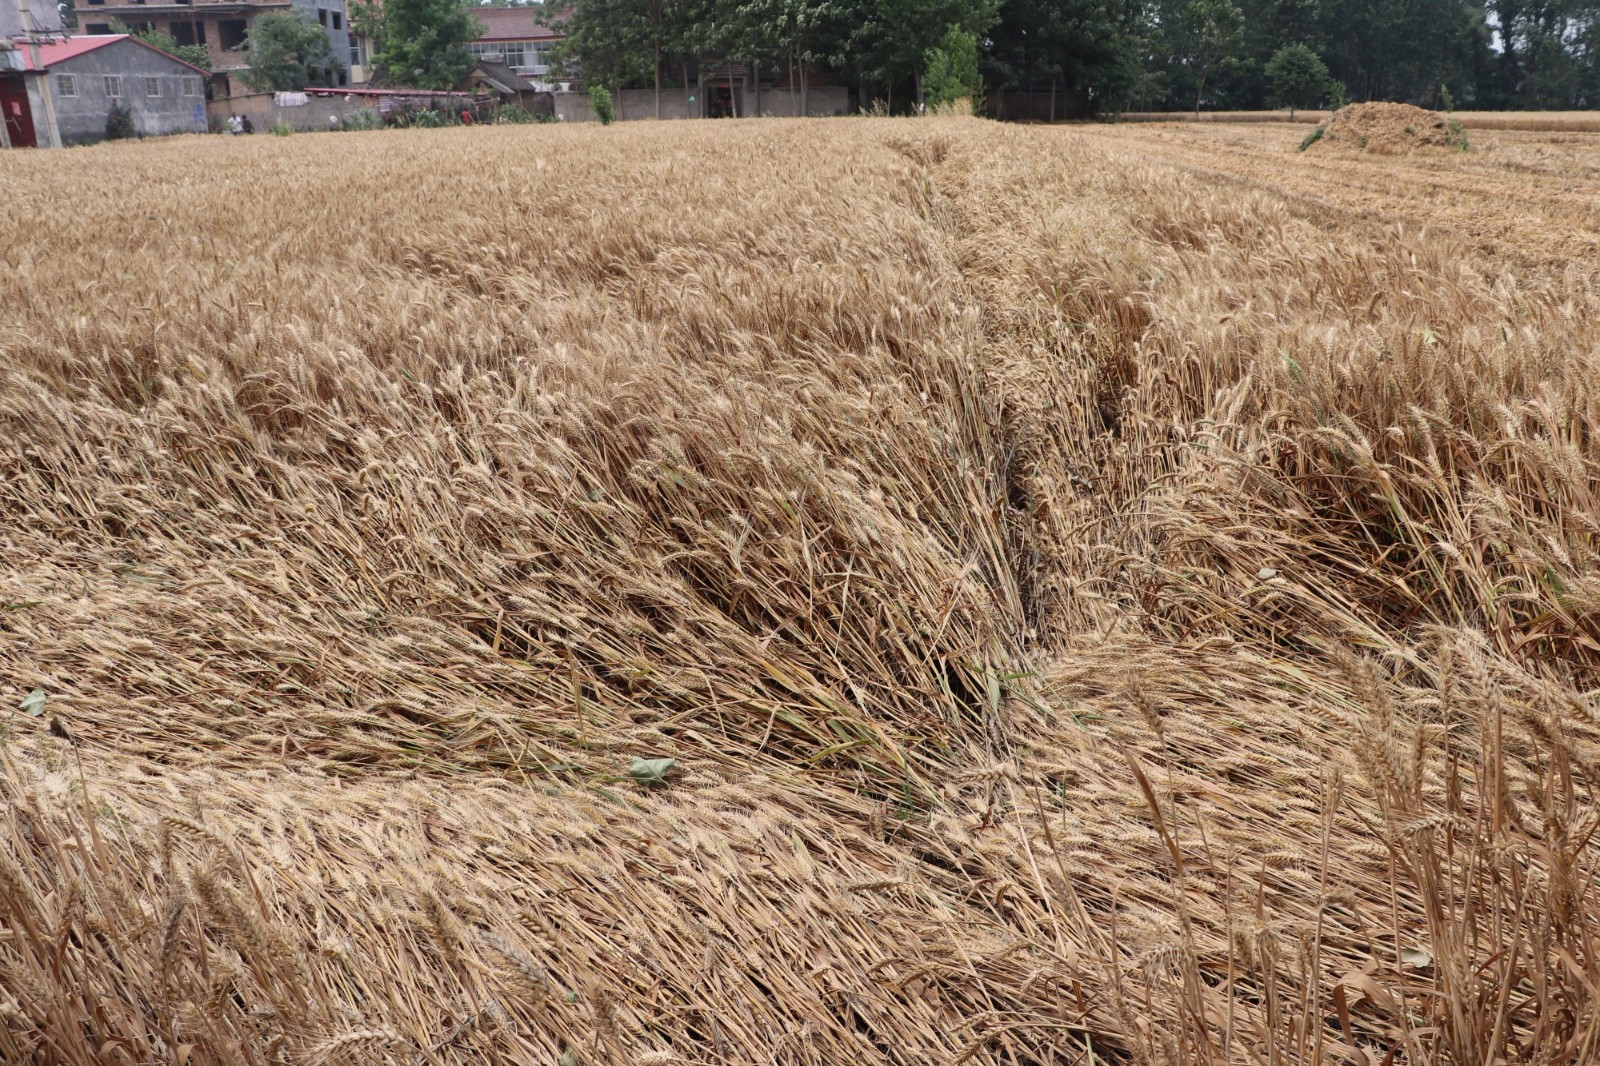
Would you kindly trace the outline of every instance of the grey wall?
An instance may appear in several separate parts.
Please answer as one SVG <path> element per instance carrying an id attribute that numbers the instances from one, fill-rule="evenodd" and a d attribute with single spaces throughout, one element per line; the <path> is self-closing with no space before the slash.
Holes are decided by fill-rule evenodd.
<path id="1" fill-rule="evenodd" d="M 61 137 L 68 144 L 104 140 L 106 120 L 113 102 L 131 110 L 136 131 L 147 136 L 189 132 L 203 132 L 207 129 L 203 77 L 185 65 L 130 40 L 123 40 L 51 66 L 49 74 Z M 105 75 L 119 75 L 122 80 L 122 97 L 118 101 L 108 97 L 104 81 Z M 76 97 L 64 97 L 58 89 L 57 75 L 73 74 L 76 85 Z M 183 78 L 198 77 L 201 81 L 199 96 L 183 96 Z M 159 79 L 160 96 L 147 97 L 144 79 L 149 75 Z M 35 124 L 42 125 L 43 107 L 34 108 Z"/>
<path id="2" fill-rule="evenodd" d="M 556 120 L 563 122 L 574 122 L 591 121 L 593 116 L 590 110 L 586 93 L 558 92 L 552 94 Z"/>
<path id="3" fill-rule="evenodd" d="M 210 115 L 218 129 L 232 114 L 249 115 L 256 135 L 269 133 L 274 123 L 280 121 L 297 131 L 326 130 L 331 128 L 330 117 L 340 121 L 363 110 L 372 111 L 373 121 L 378 121 L 379 115 L 371 98 L 349 98 L 345 96 L 309 96 L 307 105 L 291 107 L 276 107 L 273 93 L 233 96 L 210 104 Z"/>
<path id="4" fill-rule="evenodd" d="M 805 94 L 805 116 L 810 117 L 823 117 L 847 114 L 849 109 L 849 89 L 837 86 L 811 86 Z M 780 117 L 795 117 L 800 108 L 800 93 L 797 88 L 792 96 L 787 87 L 774 89 L 765 89 L 760 93 L 759 114 L 763 116 Z M 757 106 L 755 93 L 747 91 L 744 95 L 744 101 L 753 111 Z"/>
<path id="5" fill-rule="evenodd" d="M 808 89 L 806 104 L 806 116 L 817 117 L 847 114 L 849 106 L 849 93 L 847 87 L 819 86 Z M 640 120 L 655 118 L 655 94 L 653 90 L 623 90 L 618 94 L 617 120 Z M 686 101 L 682 87 L 662 90 L 661 119 L 701 118 L 706 92 L 698 91 L 693 105 Z M 586 93 L 552 93 L 558 121 L 579 122 L 594 120 Z M 792 117 L 799 110 L 798 91 L 792 99 L 787 89 L 768 89 L 761 92 L 759 115 L 773 117 Z M 740 105 L 755 110 L 756 96 L 753 90 L 740 90 Z"/>
<path id="6" fill-rule="evenodd" d="M 619 120 L 655 118 L 655 93 L 653 89 L 623 90 L 616 94 L 617 116 Z M 692 105 L 688 103 L 683 88 L 663 88 L 661 96 L 661 119 L 680 119 L 700 117 L 702 101 L 699 93 L 695 93 L 696 99 Z"/>

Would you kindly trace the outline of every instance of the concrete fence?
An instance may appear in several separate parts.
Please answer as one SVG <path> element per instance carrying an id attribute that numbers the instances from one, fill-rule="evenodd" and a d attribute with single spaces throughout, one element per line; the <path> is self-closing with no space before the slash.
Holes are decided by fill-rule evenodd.
<path id="1" fill-rule="evenodd" d="M 224 129 L 231 114 L 248 116 L 256 133 L 267 133 L 278 121 L 297 131 L 324 130 L 360 112 L 370 112 L 375 123 L 380 118 L 376 98 L 355 93 L 331 95 L 310 95 L 305 106 L 279 107 L 272 93 L 244 94 L 210 102 L 207 109 L 212 129 Z M 799 93 L 782 88 L 754 92 L 741 90 L 738 103 L 740 116 L 793 117 L 799 109 Z M 554 118 L 562 122 L 594 121 L 586 92 L 538 94 L 533 110 L 537 112 L 552 106 Z M 815 86 L 806 92 L 805 113 L 809 118 L 848 114 L 850 94 L 845 87 Z M 625 90 L 615 95 L 618 120 L 646 120 L 656 118 L 656 98 L 653 90 Z M 663 90 L 661 97 L 661 119 L 674 120 L 703 117 L 704 93 L 694 91 L 692 103 L 681 88 Z M 461 101 L 441 97 L 438 106 L 460 110 Z"/>
<path id="2" fill-rule="evenodd" d="M 256 133 L 268 133 L 274 124 L 280 121 L 296 131 L 327 129 L 333 124 L 330 119 L 340 122 L 361 111 L 371 111 L 376 122 L 376 105 L 373 98 L 338 96 L 310 96 L 304 106 L 280 107 L 274 103 L 274 93 L 235 95 L 206 105 L 213 129 L 223 129 L 232 113 L 249 118 Z"/>
<path id="3" fill-rule="evenodd" d="M 1048 92 L 993 92 L 988 99 L 988 111 L 990 115 L 1005 120 L 1029 122 L 1073 121 L 1091 118 L 1094 113 L 1087 95 L 1080 91 L 1059 91 L 1053 95 Z"/>
<path id="4" fill-rule="evenodd" d="M 799 91 L 792 93 L 786 88 L 764 89 L 758 94 L 752 89 L 739 89 L 738 107 L 740 116 L 793 117 L 800 111 Z M 660 100 L 660 116 L 662 120 L 678 120 L 704 117 L 707 90 L 692 90 L 688 93 L 681 87 L 663 89 Z M 846 114 L 849 110 L 849 92 L 847 88 L 836 86 L 813 86 L 806 91 L 805 116 L 820 117 Z M 613 95 L 618 121 L 656 119 L 656 95 L 653 89 L 625 90 Z M 553 93 L 556 119 L 566 122 L 581 122 L 594 120 L 586 92 Z"/>

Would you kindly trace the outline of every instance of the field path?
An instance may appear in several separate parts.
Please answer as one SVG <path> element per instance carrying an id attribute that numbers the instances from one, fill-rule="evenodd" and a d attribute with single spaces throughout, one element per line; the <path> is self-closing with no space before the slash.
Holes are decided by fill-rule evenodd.
<path id="1" fill-rule="evenodd" d="M 1083 136 L 1135 157 L 1179 166 L 1223 189 L 1242 181 L 1278 194 L 1312 218 L 1320 214 L 1333 233 L 1344 216 L 1385 224 L 1400 222 L 1425 225 L 1461 239 L 1464 252 L 1494 256 L 1525 269 L 1559 272 L 1600 258 L 1600 133 L 1555 134 L 1503 131 L 1473 131 L 1471 152 L 1376 157 L 1314 146 L 1303 154 L 1296 149 L 1308 130 L 1303 125 L 1264 124 L 1201 124 L 1077 126 L 1062 136 Z"/>

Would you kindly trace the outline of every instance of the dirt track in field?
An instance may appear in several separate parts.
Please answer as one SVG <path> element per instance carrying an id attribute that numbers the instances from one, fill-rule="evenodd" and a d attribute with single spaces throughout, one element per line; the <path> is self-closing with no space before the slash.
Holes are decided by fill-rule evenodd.
<path id="1" fill-rule="evenodd" d="M 1077 126 L 1073 132 L 1150 159 L 1183 167 L 1205 182 L 1225 185 L 1240 180 L 1280 194 L 1309 218 L 1325 215 L 1331 228 L 1354 216 L 1381 225 L 1422 225 L 1459 237 L 1463 253 L 1485 254 L 1518 267 L 1560 274 L 1593 273 L 1593 260 L 1600 256 L 1600 133 L 1560 133 L 1517 131 L 1473 131 L 1471 151 L 1385 156 L 1343 151 L 1302 153 L 1297 149 L 1307 130 L 1302 124 Z"/>

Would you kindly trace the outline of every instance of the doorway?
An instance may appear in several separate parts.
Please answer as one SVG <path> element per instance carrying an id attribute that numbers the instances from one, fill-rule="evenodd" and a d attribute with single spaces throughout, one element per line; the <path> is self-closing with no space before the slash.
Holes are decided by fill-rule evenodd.
<path id="1" fill-rule="evenodd" d="M 24 80 L 21 75 L 0 76 L 0 110 L 5 122 L 8 141 L 12 147 L 36 147 L 37 142 Z"/>
<path id="2" fill-rule="evenodd" d="M 708 118 L 738 117 L 740 112 L 736 106 L 741 102 L 738 97 L 738 88 L 726 85 L 708 85 L 706 100 L 706 113 Z"/>

